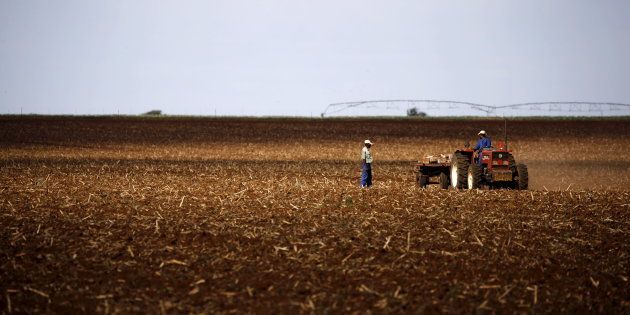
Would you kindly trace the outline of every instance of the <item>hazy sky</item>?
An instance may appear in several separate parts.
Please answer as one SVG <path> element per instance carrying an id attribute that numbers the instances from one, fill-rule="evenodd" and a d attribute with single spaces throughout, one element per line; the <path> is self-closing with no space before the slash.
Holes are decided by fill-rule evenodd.
<path id="1" fill-rule="evenodd" d="M 557 0 L 509 1 L 321 1 L 113 1 L 56 1 L 0 0 L 0 113 L 39 113 L 94 114 L 109 113 L 134 114 L 157 108 L 171 114 L 231 115 L 319 115 L 329 103 L 373 99 L 445 99 L 497 105 L 534 101 L 586 100 L 630 103 L 630 1 Z"/>

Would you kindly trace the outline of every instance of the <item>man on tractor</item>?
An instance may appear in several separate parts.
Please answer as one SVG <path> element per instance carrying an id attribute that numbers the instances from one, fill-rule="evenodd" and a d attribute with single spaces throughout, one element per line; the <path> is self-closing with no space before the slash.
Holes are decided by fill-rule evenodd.
<path id="1" fill-rule="evenodd" d="M 486 148 L 490 148 L 492 146 L 491 141 L 491 139 L 489 138 L 484 130 L 481 130 L 478 134 L 479 139 L 476 145 L 473 149 L 475 152 L 477 157 L 478 163 L 481 167 L 482 164 L 481 153 L 482 150 Z"/>

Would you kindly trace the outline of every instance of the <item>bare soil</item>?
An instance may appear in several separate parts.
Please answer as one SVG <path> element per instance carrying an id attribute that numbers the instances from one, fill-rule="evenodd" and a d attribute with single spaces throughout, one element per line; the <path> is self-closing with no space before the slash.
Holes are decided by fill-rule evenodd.
<path id="1" fill-rule="evenodd" d="M 411 166 L 424 155 L 451 151 L 472 139 L 478 129 L 485 129 L 495 141 L 503 136 L 503 120 L 328 119 L 248 119 L 84 117 L 0 117 L 0 313 L 364 313 L 439 312 L 462 313 L 630 313 L 630 155 L 623 153 L 630 145 L 630 119 L 509 120 L 509 144 L 517 160 L 529 165 L 531 190 L 461 191 L 417 188 Z M 360 147 L 366 137 L 375 142 L 374 188 L 367 190 L 358 189 Z"/>

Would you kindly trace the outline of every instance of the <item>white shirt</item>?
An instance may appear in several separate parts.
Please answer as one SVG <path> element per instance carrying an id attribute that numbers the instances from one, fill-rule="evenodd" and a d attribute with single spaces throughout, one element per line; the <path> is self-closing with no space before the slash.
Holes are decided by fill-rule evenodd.
<path id="1" fill-rule="evenodd" d="M 366 163 L 372 163 L 373 161 L 373 159 L 370 150 L 366 147 L 364 146 L 362 150 L 361 157 L 362 160 L 365 160 Z"/>

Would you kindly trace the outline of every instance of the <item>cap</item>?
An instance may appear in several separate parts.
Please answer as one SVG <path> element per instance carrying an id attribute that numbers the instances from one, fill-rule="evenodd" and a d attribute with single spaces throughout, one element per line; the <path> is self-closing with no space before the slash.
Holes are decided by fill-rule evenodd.
<path id="1" fill-rule="evenodd" d="M 479 131 L 478 135 L 486 135 L 486 134 L 485 130 L 480 130 L 482 131 Z"/>
<path id="2" fill-rule="evenodd" d="M 373 144 L 370 140 L 366 140 L 365 139 L 364 144 L 368 144 L 372 145 Z"/>

